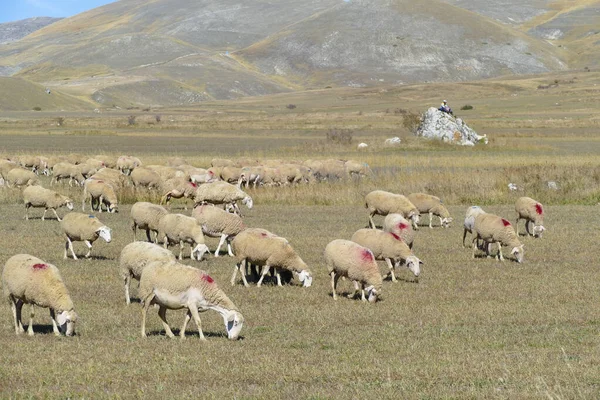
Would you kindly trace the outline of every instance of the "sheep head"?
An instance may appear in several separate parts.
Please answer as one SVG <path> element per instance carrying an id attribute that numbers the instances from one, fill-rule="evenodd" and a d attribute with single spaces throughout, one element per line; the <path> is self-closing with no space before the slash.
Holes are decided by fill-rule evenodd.
<path id="1" fill-rule="evenodd" d="M 298 278 L 300 282 L 301 282 L 303 287 L 311 287 L 313 278 L 311 272 L 308 270 L 303 270 L 299 273 L 298 274 Z"/>
<path id="2" fill-rule="evenodd" d="M 238 339 L 241 330 L 244 322 L 244 318 L 240 312 L 231 310 L 224 315 L 224 320 L 227 332 L 228 338 L 232 340 Z"/>
<path id="3" fill-rule="evenodd" d="M 56 316 L 56 321 L 59 328 L 60 332 L 68 336 L 72 336 L 74 333 L 74 325 L 78 317 L 74 310 L 68 311 L 63 311 Z"/>
<path id="4" fill-rule="evenodd" d="M 72 199 L 68 198 L 65 198 L 64 200 L 64 204 L 69 210 L 73 210 L 73 203 Z"/>
<path id="5" fill-rule="evenodd" d="M 367 298 L 369 303 L 374 303 L 377 301 L 378 293 L 376 289 L 375 289 L 373 285 L 366 287 L 365 290 L 367 293 Z"/>
<path id="6" fill-rule="evenodd" d="M 515 256 L 516 260 L 520 263 L 523 262 L 524 252 L 524 246 L 522 243 L 521 245 L 513 248 L 511 252 L 511 254 Z"/>
<path id="7" fill-rule="evenodd" d="M 96 230 L 96 231 L 100 237 L 106 241 L 108 243 L 110 243 L 112 238 L 111 237 L 111 230 L 110 228 L 106 226 L 103 226 Z"/>
<path id="8" fill-rule="evenodd" d="M 537 238 L 541 238 L 543 233 L 546 229 L 544 226 L 540 225 L 533 227 L 533 236 Z"/>
<path id="9" fill-rule="evenodd" d="M 453 218 L 451 217 L 445 217 L 447 218 L 442 218 L 441 223 L 444 228 L 449 228 L 450 225 L 453 220 Z"/>
<path id="10" fill-rule="evenodd" d="M 253 205 L 253 201 L 251 197 L 249 196 L 247 196 L 242 199 L 242 204 L 246 205 L 249 208 L 247 209 L 252 209 Z"/>
<path id="11" fill-rule="evenodd" d="M 420 260 L 420 259 L 413 255 L 406 257 L 406 265 L 409 270 L 414 274 L 414 276 L 418 278 L 420 274 L 420 265 L 424 263 Z"/>

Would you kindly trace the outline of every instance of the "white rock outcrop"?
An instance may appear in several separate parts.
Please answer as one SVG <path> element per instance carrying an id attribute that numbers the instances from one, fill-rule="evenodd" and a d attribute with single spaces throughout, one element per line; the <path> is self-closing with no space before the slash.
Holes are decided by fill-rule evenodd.
<path id="1" fill-rule="evenodd" d="M 440 139 L 446 142 L 469 146 L 481 143 L 485 144 L 489 143 L 486 135 L 480 135 L 470 128 L 459 118 L 455 118 L 453 115 L 440 111 L 434 107 L 430 107 L 422 117 L 421 123 L 417 131 L 416 135 L 432 139 Z"/>

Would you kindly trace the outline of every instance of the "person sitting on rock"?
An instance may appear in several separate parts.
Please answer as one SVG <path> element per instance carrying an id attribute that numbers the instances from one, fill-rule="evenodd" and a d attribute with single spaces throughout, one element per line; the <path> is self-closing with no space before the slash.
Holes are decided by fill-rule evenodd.
<path id="1" fill-rule="evenodd" d="M 443 101 L 439 109 L 437 110 L 453 115 L 452 109 L 449 107 L 446 100 L 443 100 Z"/>

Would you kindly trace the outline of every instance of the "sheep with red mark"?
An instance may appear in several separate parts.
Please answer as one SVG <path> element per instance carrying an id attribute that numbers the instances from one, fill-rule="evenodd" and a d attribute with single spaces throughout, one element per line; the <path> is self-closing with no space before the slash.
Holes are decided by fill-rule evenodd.
<path id="1" fill-rule="evenodd" d="M 483 214 L 486 212 L 479 206 L 472 206 L 467 209 L 464 222 L 464 229 L 462 243 L 463 249 L 465 246 L 465 240 L 467 233 L 473 233 L 474 225 L 475 221 L 475 217 L 481 214 Z M 476 244 L 479 245 L 479 243 Z"/>
<path id="2" fill-rule="evenodd" d="M 182 260 L 182 255 L 184 243 L 190 243 L 190 257 L 192 260 L 197 252 L 197 260 L 201 261 L 205 252 L 211 253 L 206 245 L 202 229 L 195 218 L 180 214 L 167 214 L 160 218 L 158 225 L 158 240 L 163 242 L 165 249 L 170 244 L 179 244 L 179 260 Z"/>
<path id="3" fill-rule="evenodd" d="M 2 282 L 4 297 L 10 302 L 12 310 L 15 330 L 16 335 L 23 333 L 24 329 L 21 319 L 21 312 L 24 304 L 31 304 L 31 310 L 27 332 L 30 337 L 34 335 L 33 326 L 34 306 L 49 308 L 53 326 L 54 335 L 64 334 L 71 337 L 74 333 L 74 325 L 77 319 L 72 300 L 64 283 L 57 267 L 29 254 L 17 254 L 7 260 L 2 271 Z"/>
<path id="4" fill-rule="evenodd" d="M 71 210 L 73 209 L 73 201 L 68 197 L 51 190 L 35 185 L 26 187 L 23 191 L 23 198 L 26 209 L 26 214 L 25 219 L 28 220 L 28 211 L 30 207 L 39 208 L 45 208 L 44 212 L 41 218 L 42 222 L 45 218 L 46 213 L 49 209 L 53 211 L 58 221 L 62 220 L 57 214 L 56 209 L 64 206 Z"/>
<path id="5" fill-rule="evenodd" d="M 498 247 L 498 259 L 504 261 L 501 248 L 503 244 L 511 249 L 511 253 L 520 264 L 523 260 L 524 254 L 524 246 L 519 240 L 512 225 L 508 220 L 496 215 L 487 213 L 483 213 L 475 217 L 473 229 L 477 236 L 473 239 L 473 243 L 478 239 L 482 239 L 486 247 L 486 251 L 489 255 L 490 248 L 493 243 L 497 243 Z M 473 248 L 473 258 L 475 258 L 475 252 L 477 247 L 474 243 Z"/>
<path id="6" fill-rule="evenodd" d="M 188 309 L 179 336 L 184 339 L 187 325 L 192 317 L 197 325 L 200 340 L 205 340 L 201 325 L 199 312 L 210 310 L 217 311 L 222 317 L 226 328 L 228 339 L 237 340 L 244 323 L 244 317 L 236 306 L 218 286 L 214 279 L 204 271 L 172 261 L 155 261 L 146 266 L 141 273 L 139 294 L 143 306 L 141 330 L 142 337 L 146 337 L 146 317 L 148 309 L 154 304 L 159 306 L 158 314 L 163 324 L 167 337 L 174 337 L 166 319 L 166 310 Z"/>
<path id="7" fill-rule="evenodd" d="M 400 214 L 392 213 L 386 216 L 384 220 L 382 230 L 386 232 L 390 232 L 397 235 L 412 249 L 415 236 L 415 232 L 412 227 L 411 223 Z"/>
<path id="8" fill-rule="evenodd" d="M 418 280 L 420 273 L 420 266 L 423 262 L 417 258 L 405 242 L 396 234 L 379 230 L 366 228 L 357 230 L 350 239 L 352 241 L 371 250 L 376 260 L 382 260 L 386 262 L 393 282 L 397 282 L 394 272 L 394 268 L 399 268 L 403 263 L 412 272 Z"/>
<path id="9" fill-rule="evenodd" d="M 228 212 L 212 205 L 203 205 L 197 207 L 192 211 L 192 215 L 198 222 L 202 228 L 203 233 L 207 236 L 212 237 L 220 237 L 219 243 L 214 253 L 217 258 L 219 255 L 219 251 L 222 245 L 227 242 L 228 255 L 232 256 L 234 255 L 231 248 L 231 240 L 239 233 L 247 229 L 240 216 Z"/>
<path id="10" fill-rule="evenodd" d="M 417 224 L 419 221 L 420 214 L 417 208 L 406 196 L 380 190 L 376 190 L 369 193 L 365 196 L 365 206 L 368 210 L 369 214 L 369 223 L 371 228 L 375 229 L 375 224 L 372 218 L 375 214 L 385 216 L 391 213 L 401 214 L 404 218 L 411 219 L 414 230 L 418 229 Z"/>
<path id="11" fill-rule="evenodd" d="M 429 213 L 429 227 L 432 228 L 433 215 L 439 217 L 441 227 L 448 228 L 453 219 L 450 215 L 448 210 L 439 197 L 423 193 L 410 193 L 407 197 L 417 208 L 420 213 Z"/>
<path id="12" fill-rule="evenodd" d="M 252 198 L 239 188 L 226 182 L 220 181 L 199 185 L 194 196 L 194 202 L 197 204 L 201 204 L 206 203 L 231 205 L 238 214 L 241 214 L 236 202 L 240 201 L 250 209 L 253 207 L 253 202 Z"/>
<path id="13" fill-rule="evenodd" d="M 152 242 L 156 243 L 158 239 L 159 223 L 161 218 L 168 214 L 168 212 L 164 207 L 148 202 L 136 202 L 130 209 L 131 226 L 133 231 L 133 241 L 136 242 L 136 233 L 138 228 L 144 230 L 145 230 L 148 242 Z M 154 232 L 155 236 L 155 240 L 152 240 L 151 236 L 151 232 Z"/>
<path id="14" fill-rule="evenodd" d="M 369 249 L 351 241 L 340 239 L 336 239 L 329 243 L 325 249 L 324 255 L 329 275 L 331 276 L 331 283 L 333 295 L 333 299 L 337 301 L 336 287 L 340 277 L 346 277 L 354 282 L 356 291 L 361 291 L 361 300 L 374 303 L 381 294 L 382 286 L 382 277 L 373 254 Z M 368 293 L 365 298 L 365 291 Z"/>
<path id="15" fill-rule="evenodd" d="M 184 178 L 174 178 L 166 180 L 162 183 L 161 187 L 161 191 L 165 194 L 161 197 L 160 204 L 165 203 L 168 208 L 172 198 L 179 199 L 184 198 L 186 199 L 193 198 L 198 187 L 197 183 L 191 182 Z M 187 211 L 187 204 L 185 204 L 185 208 Z"/>
<path id="16" fill-rule="evenodd" d="M 526 233 L 532 236 L 541 238 L 542 234 L 547 229 L 543 226 L 544 214 L 544 210 L 542 204 L 535 200 L 529 197 L 520 197 L 515 204 L 515 210 L 517 214 L 516 227 L 516 233 L 519 234 L 519 222 L 521 219 L 525 220 Z M 533 228 L 530 232 L 530 223 L 533 223 Z"/>
<path id="17" fill-rule="evenodd" d="M 92 243 L 100 237 L 104 239 L 107 243 L 111 243 L 111 229 L 94 216 L 75 212 L 71 212 L 65 216 L 61 222 L 61 227 L 66 237 L 66 241 L 64 255 L 64 259 L 67 259 L 67 251 L 70 250 L 74 260 L 78 259 L 73 250 L 73 241 L 82 241 L 88 246 L 88 251 L 85 257 L 89 258 L 91 253 Z"/>

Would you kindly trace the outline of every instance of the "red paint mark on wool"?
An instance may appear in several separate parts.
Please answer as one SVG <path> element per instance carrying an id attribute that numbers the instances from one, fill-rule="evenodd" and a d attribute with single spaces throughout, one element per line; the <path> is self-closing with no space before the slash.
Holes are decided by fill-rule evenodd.
<path id="1" fill-rule="evenodd" d="M 536 203 L 535 206 L 536 213 L 539 215 L 542 215 L 543 213 L 543 209 L 541 204 L 540 203 Z"/>
<path id="2" fill-rule="evenodd" d="M 39 264 L 35 264 L 31 267 L 35 270 L 39 270 L 46 269 L 48 266 L 45 264 L 37 263 Z"/>
<path id="3" fill-rule="evenodd" d="M 264 238 L 268 236 L 266 233 L 261 233 L 260 236 Z"/>
<path id="4" fill-rule="evenodd" d="M 365 261 L 373 261 L 373 256 L 371 251 L 367 249 L 363 249 L 361 253 L 361 258 Z"/>
<path id="5" fill-rule="evenodd" d="M 190 182 L 190 185 L 195 188 L 197 187 L 197 184 L 193 182 Z"/>
<path id="6" fill-rule="evenodd" d="M 401 222 L 401 223 L 398 224 L 398 228 L 401 230 L 404 230 L 409 228 L 410 227 L 406 224 Z"/>
<path id="7" fill-rule="evenodd" d="M 390 232 L 390 236 L 391 234 L 394 238 L 395 239 L 399 241 L 402 241 L 402 238 L 395 234 Z"/>
<path id="8" fill-rule="evenodd" d="M 208 274 L 203 274 L 201 278 L 203 280 L 209 283 L 214 283 L 213 277 L 212 279 Z"/>
<path id="9" fill-rule="evenodd" d="M 504 219 L 502 219 L 502 222 L 505 227 L 508 226 L 512 225 L 511 224 L 508 220 Z"/>

